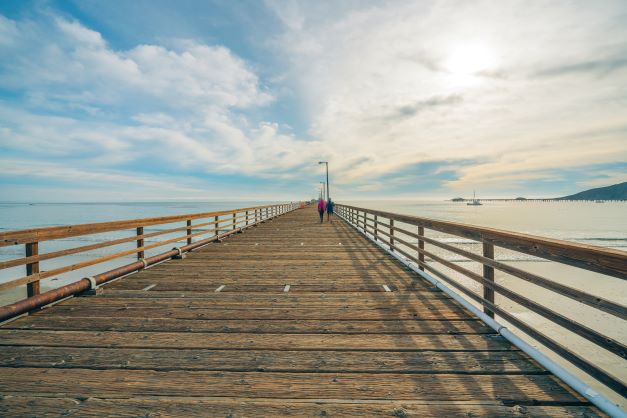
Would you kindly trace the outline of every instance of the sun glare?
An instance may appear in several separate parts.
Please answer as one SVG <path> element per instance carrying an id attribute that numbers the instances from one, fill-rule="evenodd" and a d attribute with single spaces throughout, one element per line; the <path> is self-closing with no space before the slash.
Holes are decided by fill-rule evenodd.
<path id="1" fill-rule="evenodd" d="M 483 45 L 465 45 L 452 51 L 445 63 L 445 68 L 451 73 L 458 75 L 463 75 L 470 76 L 495 67 L 495 59 L 494 55 L 490 49 Z"/>

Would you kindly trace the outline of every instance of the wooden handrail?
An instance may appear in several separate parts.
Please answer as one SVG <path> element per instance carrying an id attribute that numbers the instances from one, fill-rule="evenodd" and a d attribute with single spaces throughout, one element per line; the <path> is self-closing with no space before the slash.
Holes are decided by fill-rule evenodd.
<path id="1" fill-rule="evenodd" d="M 431 238 L 424 236 L 424 230 L 422 236 L 400 228 L 395 229 L 403 234 L 419 240 L 419 242 L 425 242 L 454 253 L 470 260 L 479 262 L 492 267 L 498 270 L 560 294 L 564 296 L 593 307 L 616 316 L 627 321 L 627 307 L 598 296 L 594 296 L 574 288 L 559 283 L 535 274 L 519 269 L 508 264 L 467 251 L 449 244 L 443 243 Z M 420 260 L 424 262 L 424 251 L 420 255 Z M 420 248 L 424 250 L 424 245 Z"/>
<path id="2" fill-rule="evenodd" d="M 498 247 L 504 248 L 534 256 L 627 280 L 627 252 L 613 249 L 599 247 L 544 237 L 454 222 L 437 220 L 376 210 L 372 210 L 345 205 L 340 206 L 360 211 L 366 211 L 370 214 L 417 226 L 466 238 L 476 241 L 490 243 Z"/>
<path id="3" fill-rule="evenodd" d="M 422 271 L 426 270 L 458 289 L 471 299 L 483 305 L 485 314 L 496 314 L 603 383 L 624 396 L 627 392 L 626 385 L 613 375 L 581 357 L 565 346 L 509 313 L 494 302 L 494 294 L 498 294 L 518 304 L 622 358 L 627 358 L 627 347 L 622 343 L 559 313 L 494 281 L 494 270 L 498 270 L 622 319 L 627 320 L 627 306 L 585 292 L 520 269 L 494 259 L 494 247 L 504 248 L 622 279 L 627 278 L 627 252 L 501 230 L 362 208 L 340 204 L 336 204 L 338 214 L 347 222 L 390 250 L 416 263 Z M 483 253 L 479 255 L 424 235 L 427 229 L 463 237 L 483 244 Z M 478 274 L 425 249 L 425 242 L 473 261 L 477 261 L 483 264 L 483 275 Z M 458 273 L 482 285 L 483 292 L 478 294 L 434 267 L 434 262 Z M 408 230 L 399 224 L 418 226 L 417 233 Z M 404 237 L 416 239 L 417 243 L 407 241 Z"/>
<path id="4" fill-rule="evenodd" d="M 0 232 L 0 247 L 4 246 L 25 244 L 27 256 L 0 262 L 0 270 L 25 265 L 27 267 L 25 276 L 15 278 L 0 284 L 0 291 L 27 284 L 29 288 L 28 297 L 39 294 L 39 281 L 48 278 L 136 253 L 139 260 L 143 259 L 145 251 L 172 243 L 185 241 L 188 246 L 192 244 L 193 237 L 211 233 L 219 234 L 220 230 L 241 228 L 242 224 L 249 227 L 268 218 L 297 208 L 296 203 L 268 205 L 200 213 L 95 223 L 30 229 L 25 230 Z M 40 242 L 108 232 L 126 231 L 131 230 L 137 233 L 132 236 L 40 254 L 38 250 Z M 137 242 L 136 248 L 125 250 L 45 271 L 39 272 L 39 262 L 102 248 L 133 242 Z M 144 227 L 158 225 L 169 224 L 184 221 L 184 226 L 148 233 L 144 233 Z M 169 234 L 185 230 L 185 235 L 183 235 L 149 244 L 144 243 L 146 238 Z M 205 218 L 212 218 L 212 220 L 195 224 L 191 221 Z M 214 226 L 208 229 L 199 229 L 207 226 Z"/>
<path id="5" fill-rule="evenodd" d="M 266 205 L 261 206 L 242 208 L 231 210 L 217 211 L 200 213 L 136 219 L 62 226 L 37 228 L 13 231 L 0 232 L 0 247 L 46 241 L 92 234 L 108 232 L 177 222 L 204 218 L 215 216 L 231 215 L 235 212 L 242 212 L 242 211 L 268 208 L 279 205 Z"/>

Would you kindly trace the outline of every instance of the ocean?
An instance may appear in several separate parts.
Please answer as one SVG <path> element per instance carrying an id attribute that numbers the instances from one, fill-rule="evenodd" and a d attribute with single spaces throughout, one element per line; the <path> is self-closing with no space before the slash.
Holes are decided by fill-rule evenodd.
<path id="1" fill-rule="evenodd" d="M 375 201 L 339 201 L 350 205 L 507 230 L 627 251 L 627 202 L 484 202 L 483 206 L 467 206 L 464 202 L 379 200 Z M 232 202 L 42 203 L 0 203 L 0 230 L 8 230 L 202 212 L 268 204 L 273 202 L 251 201 Z M 624 281 L 507 250 L 496 249 L 496 258 L 520 268 L 622 304 L 627 304 L 627 285 Z M 497 282 L 570 318 L 627 344 L 627 328 L 622 320 L 510 276 L 496 272 Z M 497 295 L 497 304 L 571 348 L 583 357 L 595 359 L 595 363 L 627 382 L 627 370 L 624 360 L 569 332 L 523 307 Z M 134 256 L 127 257 L 65 274 L 58 278 L 42 281 L 43 291 L 128 263 Z M 40 253 L 133 235 L 134 231 L 78 237 L 40 244 Z M 95 250 L 41 263 L 40 270 L 46 270 L 94 258 L 135 246 L 132 242 L 128 244 Z M 482 244 L 458 237 L 427 230 L 426 235 L 480 254 Z M 565 362 L 543 349 L 540 344 L 530 340 L 531 343 L 622 405 L 625 399 L 608 391 Z M 451 261 L 462 264 L 471 270 L 481 274 L 481 265 L 427 245 L 427 249 Z M 0 247 L 0 261 L 24 256 L 24 246 Z M 24 298 L 26 288 L 22 287 L 0 295 L 0 305 Z M 0 271 L 0 282 L 25 275 L 24 266 Z M 480 291 L 480 285 L 446 268 L 440 268 L 466 286 Z M 146 233 L 182 225 L 161 225 L 144 229 Z M 158 253 L 177 245 L 173 243 L 150 251 L 146 255 Z M 150 243 L 171 238 L 177 235 L 163 235 L 146 241 Z"/>

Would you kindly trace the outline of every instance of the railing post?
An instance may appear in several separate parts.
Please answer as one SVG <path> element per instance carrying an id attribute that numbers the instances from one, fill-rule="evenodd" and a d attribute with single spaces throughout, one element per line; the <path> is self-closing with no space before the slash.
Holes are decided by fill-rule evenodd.
<path id="1" fill-rule="evenodd" d="M 374 240 L 377 241 L 378 241 L 378 216 L 376 215 L 374 215 Z"/>
<path id="2" fill-rule="evenodd" d="M 245 214 L 245 223 L 246 227 L 248 226 L 249 222 L 249 211 L 246 211 Z"/>
<path id="3" fill-rule="evenodd" d="M 390 251 L 393 252 L 394 250 L 394 220 L 390 218 L 389 222 L 390 228 L 389 226 L 390 240 Z"/>
<path id="4" fill-rule="evenodd" d="M 483 256 L 487 258 L 494 259 L 494 248 L 493 244 L 483 242 Z M 485 264 L 483 266 L 483 278 L 489 281 L 494 282 L 494 268 Z M 490 302 L 494 304 L 494 290 L 484 285 L 483 288 L 483 298 Z M 491 310 L 484 306 L 484 313 L 493 318 L 494 318 L 494 314 Z"/>
<path id="5" fill-rule="evenodd" d="M 232 222 L 232 229 L 235 230 L 236 228 L 236 216 L 237 212 L 235 212 L 234 214 L 233 212 L 232 219 L 233 217 Z"/>
<path id="6" fill-rule="evenodd" d="M 418 258 L 420 263 L 419 265 L 419 269 L 423 271 L 425 270 L 422 264 L 425 260 L 424 253 L 420 252 L 419 251 Z M 420 250 L 424 250 L 424 241 L 420 239 L 419 238 L 418 245 L 418 246 Z M 424 236 L 424 227 L 420 226 L 418 228 L 418 235 L 420 236 Z"/>
<path id="7" fill-rule="evenodd" d="M 40 281 L 38 280 L 27 284 L 27 296 L 30 297 L 40 294 Z M 34 256 L 38 255 L 38 242 L 34 242 L 32 243 L 27 243 L 25 246 L 26 257 Z M 26 264 L 26 273 L 28 276 L 39 273 L 39 262 L 35 262 Z"/>
<path id="8" fill-rule="evenodd" d="M 138 238 L 136 242 L 137 249 L 138 248 L 142 248 L 144 245 L 144 239 L 142 238 Z M 139 236 L 143 236 L 144 232 L 144 228 L 142 227 L 137 227 L 136 230 L 136 235 Z M 144 251 L 142 250 L 137 252 L 137 259 L 141 259 L 140 260 L 144 258 Z"/>
<path id="9" fill-rule="evenodd" d="M 219 235 L 219 221 L 218 223 L 219 218 L 220 217 L 216 216 L 214 218 L 214 227 L 216 236 Z"/>
<path id="10" fill-rule="evenodd" d="M 187 228 L 186 233 L 187 231 L 187 245 L 193 244 L 192 243 L 192 236 L 191 238 L 192 230 L 192 220 L 190 219 L 189 218 L 186 222 Z"/>

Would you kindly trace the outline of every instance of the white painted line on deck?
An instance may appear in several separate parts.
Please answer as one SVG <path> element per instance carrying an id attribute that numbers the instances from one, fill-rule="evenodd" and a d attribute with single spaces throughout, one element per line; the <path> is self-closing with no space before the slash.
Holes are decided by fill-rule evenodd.
<path id="1" fill-rule="evenodd" d="M 221 292 L 225 287 L 225 285 L 223 285 L 219 286 L 219 287 L 215 289 L 215 292 Z"/>
<path id="2" fill-rule="evenodd" d="M 382 285 L 383 289 L 387 292 L 391 292 L 390 288 L 386 285 Z"/>
<path id="3" fill-rule="evenodd" d="M 144 291 L 148 291 L 155 287 L 156 285 L 157 284 L 152 284 L 142 289 Z"/>
<path id="4" fill-rule="evenodd" d="M 290 285 L 285 285 L 285 288 L 284 286 L 283 292 L 287 293 L 287 291 L 288 293 L 290 289 Z"/>

